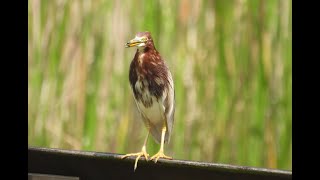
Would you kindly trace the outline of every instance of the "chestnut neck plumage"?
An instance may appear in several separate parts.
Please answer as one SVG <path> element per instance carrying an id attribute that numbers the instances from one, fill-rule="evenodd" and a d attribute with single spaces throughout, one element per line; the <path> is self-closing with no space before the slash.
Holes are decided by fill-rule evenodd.
<path id="1" fill-rule="evenodd" d="M 137 49 L 135 56 L 133 60 L 134 62 L 135 60 L 136 65 L 138 65 L 141 67 L 137 67 L 135 68 L 140 68 L 145 65 L 149 63 L 156 64 L 161 64 L 163 61 L 159 53 L 154 46 L 152 39 L 150 39 L 146 44 L 146 46 L 145 47 L 141 47 Z M 140 70 L 139 72 L 141 72 Z"/>
<path id="2" fill-rule="evenodd" d="M 149 39 L 147 42 L 145 47 L 139 47 L 137 50 L 137 52 L 142 53 L 157 53 L 158 55 L 158 52 L 155 47 L 152 39 Z"/>

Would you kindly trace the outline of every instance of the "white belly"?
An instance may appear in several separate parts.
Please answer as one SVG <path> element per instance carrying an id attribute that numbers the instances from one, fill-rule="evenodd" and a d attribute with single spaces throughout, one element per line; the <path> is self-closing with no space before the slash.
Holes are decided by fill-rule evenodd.
<path id="1" fill-rule="evenodd" d="M 139 102 L 138 100 L 137 105 L 140 111 L 148 120 L 151 123 L 155 126 L 161 125 L 160 130 L 161 130 L 163 124 L 165 119 L 164 118 L 164 108 L 162 104 L 163 103 L 159 104 L 154 96 L 152 99 L 152 104 L 151 106 L 146 108 L 140 100 Z"/>

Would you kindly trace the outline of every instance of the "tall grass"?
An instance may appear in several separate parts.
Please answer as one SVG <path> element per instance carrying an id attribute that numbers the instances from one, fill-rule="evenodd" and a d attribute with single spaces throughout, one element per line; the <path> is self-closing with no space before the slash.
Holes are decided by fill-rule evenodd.
<path id="1" fill-rule="evenodd" d="M 98 0 L 94 1 L 30 0 L 28 4 L 28 120 L 28 145 L 46 147 L 121 153 L 137 152 L 141 148 L 146 131 L 135 106 L 128 80 L 129 65 L 135 53 L 135 49 L 125 49 L 123 45 L 139 31 L 151 31 L 156 47 L 166 60 L 173 74 L 176 92 L 176 108 L 174 129 L 170 144 L 166 148 L 167 153 L 177 159 L 183 159 L 292 170 L 292 27 L 292 5 L 290 0 L 267 0 L 255 1 L 251 0 L 207 1 L 196 0 L 164 1 L 112 1 Z M 150 139 L 147 149 L 151 155 L 158 151 L 159 146 Z"/>

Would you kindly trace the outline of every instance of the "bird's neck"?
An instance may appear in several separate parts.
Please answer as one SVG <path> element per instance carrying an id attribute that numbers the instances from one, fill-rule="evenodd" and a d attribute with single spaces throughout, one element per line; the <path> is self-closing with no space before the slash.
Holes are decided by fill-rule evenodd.
<path id="1" fill-rule="evenodd" d="M 143 50 L 145 49 L 137 49 L 136 55 L 134 56 L 136 56 L 135 60 L 138 64 L 140 67 L 143 63 L 144 55 L 147 53 Z"/>
<path id="2" fill-rule="evenodd" d="M 145 53 L 149 52 L 153 53 L 157 53 L 157 51 L 153 44 L 148 44 L 144 47 L 139 47 L 137 48 L 137 52 L 141 53 Z"/>
<path id="3" fill-rule="evenodd" d="M 146 61 L 147 62 L 155 62 L 161 59 L 162 58 L 156 58 L 158 55 L 159 57 L 158 53 L 155 48 L 149 47 L 148 46 L 143 48 L 138 48 L 136 52 L 136 53 L 135 57 L 136 63 L 137 61 L 140 66 Z"/>
<path id="4" fill-rule="evenodd" d="M 147 47 L 138 47 L 137 50 L 140 54 L 141 53 L 145 52 L 145 48 Z"/>

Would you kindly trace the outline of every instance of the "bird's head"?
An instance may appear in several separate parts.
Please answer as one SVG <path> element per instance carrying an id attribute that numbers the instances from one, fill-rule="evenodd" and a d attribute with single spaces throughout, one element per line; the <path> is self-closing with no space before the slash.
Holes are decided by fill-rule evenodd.
<path id="1" fill-rule="evenodd" d="M 154 46 L 152 38 L 150 32 L 140 32 L 136 34 L 135 38 L 131 40 L 126 43 L 125 47 L 129 48 L 130 47 L 138 47 L 139 49 L 143 49 L 147 47 L 151 47 L 154 48 Z"/>

